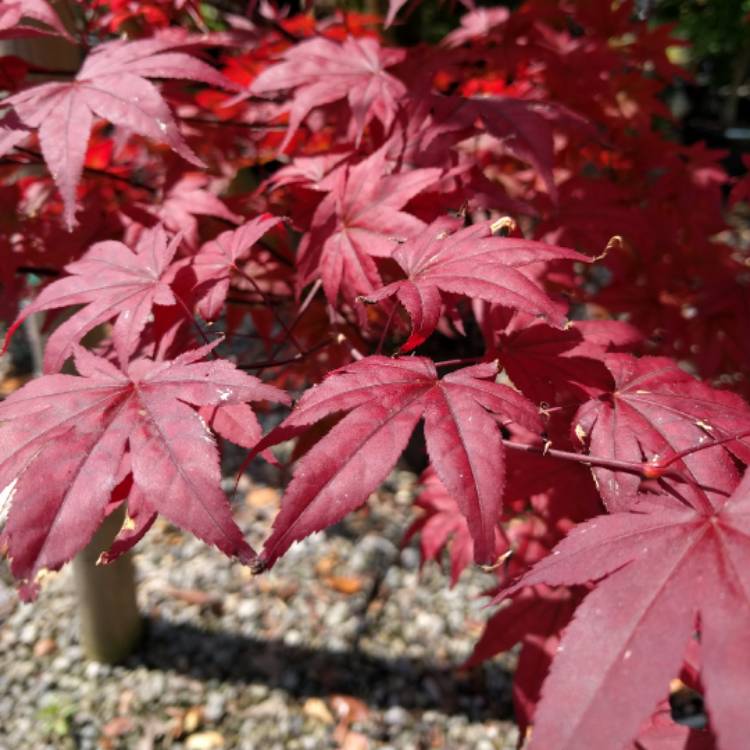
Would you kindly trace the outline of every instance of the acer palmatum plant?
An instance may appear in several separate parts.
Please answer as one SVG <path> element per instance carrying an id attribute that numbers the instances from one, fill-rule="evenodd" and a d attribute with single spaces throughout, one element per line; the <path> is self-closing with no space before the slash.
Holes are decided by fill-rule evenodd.
<path id="1" fill-rule="evenodd" d="M 45 373 L 0 403 L 0 481 L 4 547 L 24 598 L 35 596 L 45 571 L 58 569 L 84 548 L 107 516 L 126 507 L 126 519 L 101 563 L 112 561 L 144 537 L 158 513 L 261 573 L 297 541 L 358 509 L 393 468 L 422 420 L 428 464 L 409 536 L 419 534 L 425 560 L 449 547 L 453 581 L 474 561 L 497 571 L 496 605 L 468 666 L 521 643 L 513 699 L 528 748 L 745 748 L 750 722 L 750 521 L 746 467 L 750 459 L 747 257 L 724 219 L 722 153 L 670 138 L 671 116 L 658 95 L 673 77 L 690 75 L 669 61 L 670 29 L 643 23 L 631 2 L 527 0 L 520 8 L 461 10 L 455 28 L 436 46 L 396 47 L 378 18 L 346 12 L 294 15 L 266 4 L 169 2 L 72 3 L 74 25 L 66 28 L 44 0 L 0 2 L 0 37 L 64 35 L 81 45 L 83 64 L 66 79 L 15 57 L 1 57 L 6 92 L 0 136 L 5 213 L 0 275 L 9 338 L 29 314 L 47 314 Z M 273 445 L 302 436 L 294 471 L 270 536 L 259 553 L 249 547 L 220 488 L 219 438 L 270 460 Z M 668 710 L 669 682 L 676 678 L 705 697 L 708 725 L 700 730 L 675 723 Z M 264 437 L 254 409 L 297 401 L 278 427 Z M 394 26 L 417 5 L 391 2 L 387 18 Z M 107 336 L 95 347 L 84 347 L 83 336 L 104 326 Z M 747 200 L 747 179 L 734 185 L 731 202 Z"/>

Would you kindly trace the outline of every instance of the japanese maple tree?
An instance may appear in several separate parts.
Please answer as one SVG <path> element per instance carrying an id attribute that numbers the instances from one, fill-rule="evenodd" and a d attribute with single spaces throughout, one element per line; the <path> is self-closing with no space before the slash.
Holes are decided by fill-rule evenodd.
<path id="1" fill-rule="evenodd" d="M 399 46 L 394 42 L 420 3 L 391 2 L 383 18 L 345 11 L 294 13 L 269 3 L 115 0 L 72 3 L 64 21 L 46 0 L 0 1 L 0 38 L 66 39 L 80 54 L 78 70 L 53 71 L 11 55 L 0 57 L 3 85 L 0 144 L 3 199 L 0 279 L 7 344 L 30 315 L 45 317 L 44 373 L 0 402 L 0 542 L 24 598 L 36 596 L 45 571 L 58 569 L 85 547 L 106 517 L 125 507 L 127 519 L 101 563 L 110 562 L 139 542 L 159 514 L 261 574 L 302 538 L 336 523 L 363 504 L 422 433 L 427 464 L 408 537 L 418 536 L 426 561 L 448 550 L 453 583 L 474 562 L 496 572 L 495 609 L 467 666 L 521 644 L 513 695 L 523 743 L 533 750 L 586 747 L 744 749 L 750 725 L 745 707 L 750 697 L 750 352 L 747 253 L 726 220 L 727 207 L 748 202 L 748 177 L 732 182 L 714 149 L 681 143 L 661 93 L 674 77 L 691 75 L 670 59 L 671 28 L 648 24 L 630 0 L 527 0 L 516 9 L 445 6 L 454 28 L 435 45 Z M 270 461 L 275 444 L 299 438 L 296 462 L 271 533 L 259 553 L 248 546 L 220 484 L 220 439 Z M 692 729 L 671 719 L 667 701 L 675 677 L 705 698 L 706 727 Z M 293 403 L 277 426 L 264 435 L 256 411 Z"/>

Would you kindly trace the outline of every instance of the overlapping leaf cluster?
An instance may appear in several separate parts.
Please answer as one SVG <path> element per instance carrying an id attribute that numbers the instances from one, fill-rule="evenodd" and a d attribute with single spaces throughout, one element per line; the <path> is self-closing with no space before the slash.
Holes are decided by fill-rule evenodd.
<path id="1" fill-rule="evenodd" d="M 0 136 L 5 206 L 0 275 L 9 338 L 30 315 L 46 315 L 45 374 L 0 403 L 0 513 L 3 545 L 24 595 L 33 596 L 44 571 L 58 568 L 84 547 L 106 514 L 126 503 L 128 518 L 104 562 L 137 544 L 159 514 L 260 571 L 272 565 L 292 544 L 362 506 L 421 434 L 428 463 L 414 526 L 427 561 L 449 548 L 454 582 L 472 560 L 497 570 L 499 604 L 469 663 L 522 644 L 513 698 L 529 748 L 745 746 L 750 652 L 750 408 L 743 399 L 750 370 L 746 260 L 724 221 L 722 154 L 665 137 L 671 117 L 658 95 L 673 76 L 688 76 L 667 58 L 671 30 L 640 22 L 631 3 L 526 1 L 519 9 L 463 9 L 440 45 L 408 48 L 392 44 L 404 3 L 391 2 L 388 32 L 378 18 L 348 13 L 290 16 L 266 3 L 223 8 L 183 1 L 78 3 L 65 25 L 43 0 L 0 2 L 0 35 L 63 36 L 80 47 L 81 67 L 62 76 L 9 57 L 2 58 L 6 93 Z M 248 546 L 221 489 L 217 436 L 265 456 L 275 444 L 299 437 L 296 466 L 270 536 L 259 554 Z M 675 723 L 665 707 L 671 679 L 679 677 L 706 700 L 709 727 L 698 731 Z M 264 437 L 251 403 L 287 403 L 298 400 L 283 422 Z M 747 198 L 746 179 L 731 194 L 735 204 Z"/>

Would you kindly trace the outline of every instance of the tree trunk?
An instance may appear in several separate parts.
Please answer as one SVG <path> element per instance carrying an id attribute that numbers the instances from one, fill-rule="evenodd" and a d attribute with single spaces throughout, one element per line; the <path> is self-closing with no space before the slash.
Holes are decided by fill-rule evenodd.
<path id="1" fill-rule="evenodd" d="M 142 619 L 137 607 L 134 570 L 130 553 L 125 554 L 109 565 L 97 565 L 100 554 L 108 549 L 121 526 L 125 516 L 125 509 L 122 505 L 106 519 L 89 544 L 74 560 L 74 571 L 78 597 L 81 643 L 88 658 L 99 662 L 116 663 L 129 655 L 138 644 L 142 634 Z"/>
<path id="2" fill-rule="evenodd" d="M 722 124 L 727 128 L 734 126 L 737 121 L 740 88 L 747 78 L 748 70 L 750 66 L 750 46 L 746 46 L 734 59 L 732 67 L 732 77 L 729 94 L 724 104 L 722 111 Z"/>

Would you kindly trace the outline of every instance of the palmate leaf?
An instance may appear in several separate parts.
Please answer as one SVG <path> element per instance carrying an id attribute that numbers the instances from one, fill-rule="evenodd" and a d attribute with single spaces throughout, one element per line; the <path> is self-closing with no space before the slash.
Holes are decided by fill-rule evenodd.
<path id="1" fill-rule="evenodd" d="M 581 605 L 563 637 L 542 695 L 528 750 L 552 748 L 623 747 L 635 736 L 640 725 L 667 691 L 669 680 L 676 676 L 698 621 L 703 680 L 711 723 L 721 750 L 740 750 L 746 746 L 750 724 L 746 710 L 750 696 L 750 510 L 750 474 L 746 476 L 721 507 L 698 510 L 674 502 L 670 508 L 641 505 L 642 513 L 625 512 L 599 517 L 576 527 L 552 552 L 502 595 L 508 595 L 523 587 L 541 584 L 569 586 L 602 579 Z"/>
<path id="2" fill-rule="evenodd" d="M 411 524 L 404 535 L 402 544 L 406 544 L 414 535 L 419 534 L 422 562 L 438 560 L 443 549 L 449 546 L 451 587 L 457 583 L 462 572 L 471 562 L 474 556 L 474 544 L 466 518 L 454 497 L 449 494 L 431 466 L 421 474 L 420 481 L 422 488 L 414 504 L 422 510 L 423 514 Z M 504 547 L 499 527 L 495 531 L 495 556 L 499 557 Z"/>
<path id="3" fill-rule="evenodd" d="M 356 295 L 370 293 L 382 283 L 373 257 L 390 257 L 398 239 L 412 238 L 425 230 L 424 222 L 401 209 L 409 200 L 439 179 L 442 170 L 431 168 L 388 174 L 387 145 L 354 166 L 345 165 L 330 177 L 330 191 L 315 210 L 310 229 L 300 243 L 298 264 L 300 275 L 298 286 L 304 286 L 320 275 L 328 301 L 335 306 L 341 293 L 351 301 Z"/>
<path id="4" fill-rule="evenodd" d="M 518 643 L 522 644 L 513 678 L 513 700 L 516 720 L 523 737 L 531 723 L 540 698 L 540 690 L 560 641 L 560 632 L 570 620 L 576 607 L 582 599 L 582 590 L 552 589 L 541 585 L 533 587 L 527 587 L 518 593 L 487 621 L 485 628 L 470 657 L 463 666 L 469 668 L 474 667 L 498 654 L 509 650 Z"/>
<path id="5" fill-rule="evenodd" d="M 169 240 L 161 225 L 142 233 L 134 250 L 117 241 L 104 241 L 92 245 L 82 258 L 64 267 L 71 275 L 47 286 L 32 303 L 24 308 L 6 334 L 4 349 L 21 323 L 32 313 L 80 304 L 86 305 L 56 329 L 49 339 L 45 349 L 44 368 L 47 373 L 59 371 L 77 343 L 90 331 L 106 321 L 116 318 L 112 334 L 112 340 L 121 363 L 125 363 L 136 350 L 140 336 L 154 305 L 172 306 L 178 303 L 169 284 L 170 265 L 180 242 L 180 236 Z"/>
<path id="6" fill-rule="evenodd" d="M 203 244 L 192 260 L 192 267 L 199 296 L 198 310 L 203 317 L 213 321 L 221 312 L 224 306 L 230 283 L 231 274 L 238 271 L 238 264 L 249 256 L 252 246 L 272 228 L 282 222 L 281 218 L 265 214 L 251 220 L 234 230 L 225 231 L 215 238 Z"/>
<path id="7" fill-rule="evenodd" d="M 293 436 L 332 413 L 350 412 L 299 461 L 261 556 L 262 565 L 271 565 L 292 543 L 334 523 L 363 503 L 386 477 L 400 455 L 419 419 L 424 418 L 427 450 L 436 473 L 456 501 L 467 520 L 474 543 L 474 559 L 482 564 L 495 561 L 497 521 L 500 513 L 504 481 L 504 452 L 499 425 L 512 422 L 535 432 L 542 427 L 536 408 L 514 389 L 493 382 L 498 370 L 494 363 L 468 367 L 438 378 L 433 362 L 423 357 L 392 359 L 381 356 L 371 356 L 332 372 L 321 384 L 306 392 L 291 415 L 259 445 L 258 450 Z"/>
<path id="8" fill-rule="evenodd" d="M 4 0 L 0 5 L 0 39 L 10 39 L 20 37 L 57 34 L 73 42 L 71 37 L 52 6 L 44 0 Z M 24 18 L 31 19 L 38 23 L 44 24 L 49 29 L 22 23 Z"/>
<path id="9" fill-rule="evenodd" d="M 388 131 L 398 110 L 399 101 L 408 93 L 404 84 L 385 70 L 403 61 L 406 56 L 405 50 L 382 48 L 376 39 L 347 37 L 341 44 L 319 36 L 298 44 L 286 51 L 281 61 L 263 71 L 253 82 L 250 88 L 250 94 L 261 96 L 293 89 L 289 128 L 280 150 L 285 148 L 305 118 L 313 108 L 346 99 L 351 109 L 353 137 L 358 143 L 368 122 L 374 118 L 380 120 Z"/>
<path id="10" fill-rule="evenodd" d="M 218 218 L 228 223 L 238 225 L 242 223 L 242 217 L 229 210 L 222 200 L 209 190 L 210 177 L 204 173 L 188 172 L 174 175 L 172 180 L 168 180 L 163 189 L 164 196 L 162 202 L 155 206 L 143 203 L 138 205 L 137 209 L 145 211 L 158 219 L 169 232 L 182 234 L 186 245 L 191 248 L 197 248 L 199 241 L 199 233 L 198 216 L 210 216 Z"/>
<path id="11" fill-rule="evenodd" d="M 485 310 L 479 309 L 479 315 L 488 345 L 488 354 L 497 357 L 513 384 L 535 403 L 566 404 L 583 401 L 612 389 L 612 377 L 601 360 L 611 343 L 637 341 L 634 330 L 620 321 L 574 321 L 564 330 L 551 327 L 520 312 L 514 312 L 495 306 L 488 306 Z"/>
<path id="12" fill-rule="evenodd" d="M 199 362 L 213 346 L 206 346 L 170 361 L 134 360 L 123 370 L 77 346 L 74 357 L 80 376 L 47 375 L 33 381 L 0 403 L 0 487 L 10 487 L 11 504 L 1 543 L 7 549 L 13 574 L 23 581 L 26 595 L 33 594 L 35 576 L 44 569 L 56 570 L 86 545 L 106 514 L 112 492 L 121 479 L 121 466 L 127 450 L 133 484 L 129 505 L 137 534 L 144 532 L 157 512 L 229 555 L 250 563 L 255 556 L 233 519 L 221 485 L 217 447 L 212 432 L 196 411 L 196 407 L 230 407 L 261 400 L 288 402 L 285 393 L 235 369 L 228 361 Z M 255 423 L 248 426 L 251 438 L 257 438 Z"/>
<path id="13" fill-rule="evenodd" d="M 496 303 L 540 317 L 559 327 L 565 326 L 567 307 L 551 299 L 538 282 L 524 272 L 537 264 L 552 260 L 566 259 L 590 262 L 590 258 L 572 250 L 530 240 L 493 236 L 490 221 L 483 222 L 451 232 L 456 223 L 441 218 L 429 226 L 420 236 L 397 247 L 391 256 L 402 268 L 407 277 L 368 294 L 363 300 L 372 304 L 394 295 L 404 306 L 412 320 L 412 333 L 401 350 L 410 351 L 423 342 L 436 328 L 442 308 L 442 294 L 449 293 Z"/>
<path id="14" fill-rule="evenodd" d="M 685 477 L 677 489 L 688 502 L 699 507 L 701 503 L 723 503 L 726 491 L 736 474 L 730 452 L 747 463 L 750 458 L 750 446 L 746 440 L 730 440 L 714 446 L 710 444 L 747 433 L 750 428 L 750 407 L 735 394 L 711 388 L 680 369 L 674 361 L 665 358 L 651 357 L 636 358 L 625 354 L 608 354 L 603 359 L 614 380 L 614 390 L 589 401 L 579 409 L 574 420 L 577 439 L 587 439 L 590 452 L 598 457 L 639 463 L 648 462 L 658 468 L 659 463 L 683 451 L 701 448 L 673 463 L 669 468 Z M 637 502 L 641 479 L 637 473 L 595 467 L 593 471 L 602 497 L 609 510 L 625 510 Z M 690 482 L 703 486 L 704 492 L 697 492 Z M 662 483 L 673 481 L 663 477 Z"/>
<path id="15" fill-rule="evenodd" d="M 596 129 L 584 118 L 565 107 L 552 102 L 501 96 L 474 97 L 442 96 L 433 95 L 428 99 L 434 124 L 428 131 L 435 135 L 461 129 L 466 133 L 486 133 L 498 141 L 501 148 L 514 157 L 532 166 L 544 183 L 551 198 L 557 201 L 557 191 L 553 171 L 555 160 L 555 132 L 559 130 L 571 134 L 575 133 L 589 142 L 596 139 Z"/>
<path id="16" fill-rule="evenodd" d="M 193 164 L 204 166 L 183 139 L 167 103 L 147 77 L 189 79 L 223 87 L 233 87 L 224 77 L 208 65 L 189 54 L 174 50 L 195 43 L 189 35 L 171 35 L 167 37 L 128 42 L 117 40 L 97 46 L 87 58 L 73 81 L 68 83 L 45 83 L 28 89 L 6 99 L 3 104 L 12 106 L 25 127 L 38 131 L 42 154 L 64 201 L 66 223 L 70 229 L 75 223 L 76 188 L 81 178 L 90 132 L 96 116 L 169 147 Z"/>
<path id="17" fill-rule="evenodd" d="M 469 111 L 481 119 L 487 132 L 500 140 L 505 148 L 514 156 L 532 165 L 543 180 L 551 197 L 557 200 L 557 192 L 552 167 L 555 161 L 553 133 L 554 125 L 563 126 L 569 131 L 579 131 L 593 141 L 595 130 L 588 121 L 564 107 L 551 103 L 509 98 L 484 97 L 470 100 Z"/>

